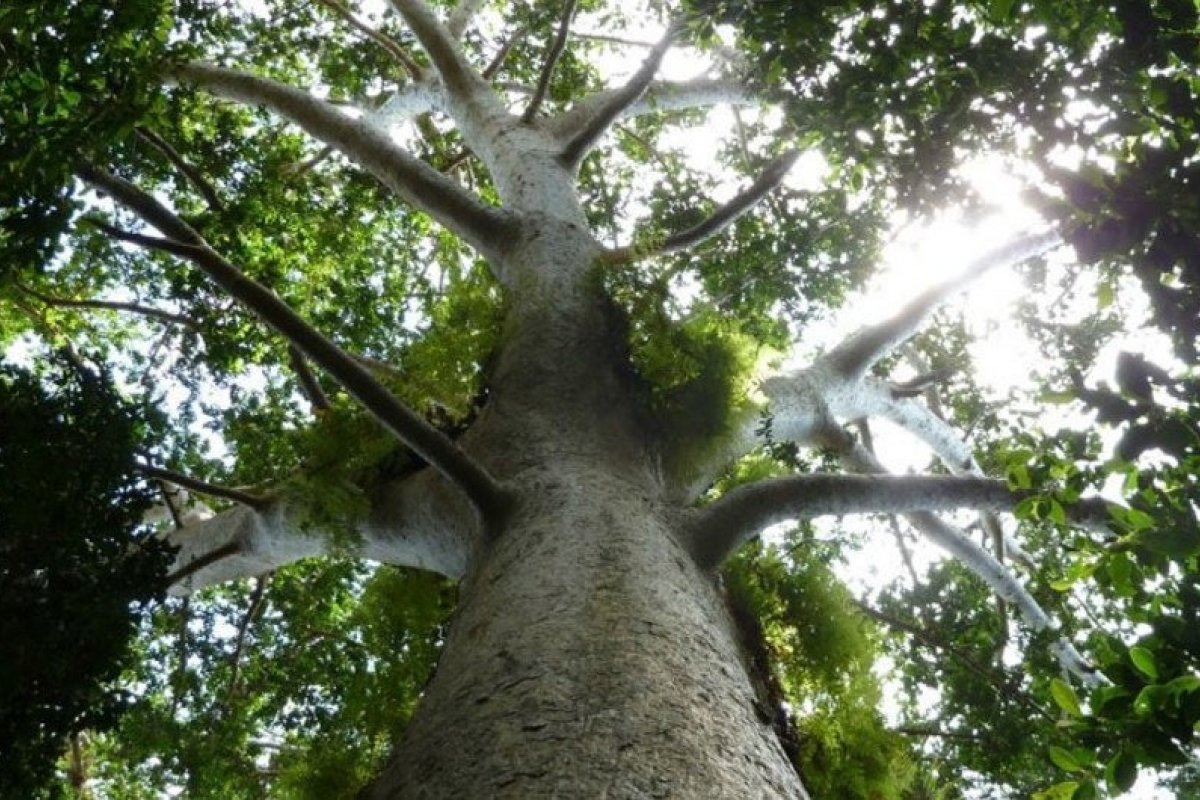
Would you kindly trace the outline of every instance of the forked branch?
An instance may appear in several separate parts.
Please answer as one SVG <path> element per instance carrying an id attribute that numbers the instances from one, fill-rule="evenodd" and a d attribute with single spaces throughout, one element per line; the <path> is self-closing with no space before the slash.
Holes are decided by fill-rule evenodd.
<path id="1" fill-rule="evenodd" d="M 402 16 L 431 60 L 446 89 L 454 96 L 463 101 L 475 96 L 481 88 L 486 86 L 466 59 L 450 31 L 440 23 L 424 0 L 391 0 L 391 4 Z"/>
<path id="2" fill-rule="evenodd" d="M 570 135 L 559 157 L 561 163 L 571 169 L 576 169 L 584 157 L 616 119 L 645 93 L 661 64 L 663 58 L 674 41 L 679 29 L 678 24 L 672 24 L 661 41 L 657 43 L 641 66 L 625 85 L 615 92 L 606 96 L 579 128 Z"/>
<path id="3" fill-rule="evenodd" d="M 488 526 L 500 520 L 508 506 L 507 496 L 487 472 L 465 454 L 446 436 L 404 405 L 363 366 L 313 327 L 271 291 L 247 276 L 208 245 L 195 230 L 147 193 L 125 180 L 92 166 L 83 166 L 79 171 L 82 177 L 171 238 L 158 239 L 127 233 L 123 238 L 130 241 L 144 240 L 146 245 L 172 252 L 193 262 L 225 291 L 250 310 L 336 380 L 401 441 L 467 494 Z"/>

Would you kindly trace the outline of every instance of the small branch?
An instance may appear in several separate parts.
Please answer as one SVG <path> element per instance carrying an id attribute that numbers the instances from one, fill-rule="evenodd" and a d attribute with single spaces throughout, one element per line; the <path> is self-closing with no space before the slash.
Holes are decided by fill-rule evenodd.
<path id="1" fill-rule="evenodd" d="M 972 477 L 853 475 L 808 474 L 758 481 L 735 489 L 703 510 L 690 527 L 690 539 L 697 562 L 706 569 L 718 566 L 744 543 L 770 525 L 789 520 L 858 513 L 887 513 L 972 508 L 1009 509 L 1021 498 L 1002 481 Z"/>
<path id="2" fill-rule="evenodd" d="M 271 498 L 253 494 L 237 489 L 214 484 L 168 469 L 140 463 L 134 468 L 147 477 L 169 482 L 199 493 L 232 501 L 259 511 L 263 510 L 272 502 Z"/>
<path id="3" fill-rule="evenodd" d="M 289 345 L 288 349 L 290 363 L 298 378 L 302 389 L 314 412 L 328 411 L 331 407 L 329 401 L 303 355 L 294 345 Z"/>
<path id="4" fill-rule="evenodd" d="M 668 254 L 689 248 L 721 232 L 739 218 L 749 211 L 780 184 L 801 153 L 796 150 L 790 150 L 771 161 L 760 176 L 748 187 L 718 209 L 706 219 L 692 227 L 667 237 L 657 249 L 651 252 L 644 252 L 632 247 L 623 247 L 605 254 L 604 260 L 608 263 L 626 263 L 638 257 Z"/>
<path id="5" fill-rule="evenodd" d="M 645 93 L 658 69 L 665 54 L 673 42 L 679 29 L 678 25 L 672 24 L 663 38 L 652 50 L 640 68 L 623 87 L 605 98 L 579 130 L 574 133 L 565 145 L 559 159 L 562 164 L 571 169 L 576 169 L 584 157 L 616 119 Z"/>
<path id="6" fill-rule="evenodd" d="M 265 605 L 266 590 L 269 584 L 272 573 L 266 573 L 256 579 L 255 586 L 250 597 L 248 607 L 239 625 L 235 642 L 235 648 L 230 658 L 231 664 L 231 675 L 228 686 L 227 703 L 231 703 L 237 694 L 240 675 L 240 668 L 249 629 L 261 613 Z"/>
<path id="7" fill-rule="evenodd" d="M 165 579 L 168 587 L 178 583 L 208 566 L 221 560 L 239 554 L 242 548 L 241 544 L 236 541 L 232 541 L 199 557 L 173 572 L 168 574 Z"/>
<path id="8" fill-rule="evenodd" d="M 618 118 L 627 119 L 648 114 L 693 109 L 721 104 L 737 105 L 750 105 L 753 101 L 742 83 L 728 79 L 698 78 L 682 82 L 666 81 L 653 81 L 641 96 L 618 111 Z M 623 93 L 626 86 L 601 91 L 580 100 L 567 111 L 550 120 L 547 125 L 559 138 L 568 140 L 588 125 L 597 112 Z"/>
<path id="9" fill-rule="evenodd" d="M 823 357 L 823 361 L 849 380 L 865 375 L 872 365 L 914 334 L 930 313 L 950 296 L 987 272 L 997 268 L 1013 265 L 1042 254 L 1061 245 L 1062 239 L 1056 232 L 1047 232 L 1026 237 L 997 249 L 976 260 L 962 272 L 934 286 L 915 298 L 895 316 L 876 325 L 866 327 L 853 334 Z"/>
<path id="10" fill-rule="evenodd" d="M 556 35 L 544 62 L 534 93 L 527 106 L 522 116 L 522 121 L 528 124 L 534 120 L 547 94 L 554 70 L 565 48 L 577 5 L 577 0 L 566 0 L 562 15 Z"/>
<path id="11" fill-rule="evenodd" d="M 188 328 L 194 331 L 199 330 L 199 323 L 189 317 L 136 303 L 117 301 L 74 299 L 51 296 L 23 285 L 17 284 L 21 291 L 50 306 L 56 307 L 121 311 L 149 317 Z"/>
<path id="12" fill-rule="evenodd" d="M 971 733 L 954 731 L 949 731 L 923 726 L 902 726 L 890 729 L 892 733 L 913 737 L 931 737 L 980 742 L 984 740 L 983 736 Z"/>
<path id="13" fill-rule="evenodd" d="M 270 290 L 247 276 L 213 249 L 189 226 L 154 198 L 131 183 L 92 166 L 80 170 L 85 180 L 110 193 L 116 201 L 134 211 L 146 221 L 177 241 L 155 239 L 132 234 L 126 237 L 148 239 L 148 245 L 177 253 L 193 262 L 227 293 L 247 308 L 336 380 L 403 443 L 466 493 L 482 516 L 486 526 L 499 522 L 508 509 L 508 496 L 486 470 L 465 454 L 447 437 L 402 403 L 364 367 L 305 320 Z"/>
<path id="14" fill-rule="evenodd" d="M 214 187 L 199 170 L 183 158 L 176 149 L 158 134 L 142 126 L 137 126 L 134 133 L 141 139 L 164 155 L 167 159 L 191 184 L 204 198 L 211 210 L 219 212 L 224 210 L 224 205 Z"/>
<path id="15" fill-rule="evenodd" d="M 521 28 L 505 41 L 482 72 L 481 76 L 487 81 L 493 80 L 503 67 L 512 49 L 528 35 L 527 28 Z"/>
<path id="16" fill-rule="evenodd" d="M 369 39 L 382 47 L 405 71 L 413 82 L 420 82 L 423 77 L 421 67 L 412 59 L 401 45 L 389 36 L 374 28 L 353 14 L 351 10 L 336 0 L 316 0 L 322 5 L 331 10 L 352 27 Z"/>

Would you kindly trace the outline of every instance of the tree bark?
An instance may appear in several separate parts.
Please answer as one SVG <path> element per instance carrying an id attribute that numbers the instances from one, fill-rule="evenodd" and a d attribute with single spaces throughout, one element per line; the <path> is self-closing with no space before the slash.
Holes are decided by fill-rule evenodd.
<path id="1" fill-rule="evenodd" d="M 464 581 L 461 602 L 435 674 L 389 765 L 366 798 L 462 797 L 807 797 L 770 724 L 756 713 L 754 694 L 714 574 L 699 570 L 679 540 L 676 517 L 652 489 L 658 483 L 644 464 L 629 463 L 623 472 L 575 454 L 528 470 L 513 521 Z"/>

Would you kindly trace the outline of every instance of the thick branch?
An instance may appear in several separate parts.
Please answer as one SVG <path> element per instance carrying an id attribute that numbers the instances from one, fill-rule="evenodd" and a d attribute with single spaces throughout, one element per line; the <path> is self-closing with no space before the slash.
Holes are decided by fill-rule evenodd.
<path id="1" fill-rule="evenodd" d="M 80 170 L 85 180 L 108 192 L 119 202 L 168 235 L 184 242 L 157 243 L 161 247 L 174 249 L 197 265 L 217 284 L 328 373 L 404 443 L 466 493 L 489 525 L 499 520 L 507 507 L 507 496 L 483 468 L 467 456 L 447 437 L 401 403 L 356 360 L 314 328 L 271 291 L 248 277 L 206 244 L 194 230 L 151 196 L 132 184 L 93 167 Z"/>
<path id="2" fill-rule="evenodd" d="M 717 567 L 740 546 L 770 525 L 793 519 L 808 519 L 829 515 L 946 510 L 968 507 L 997 510 L 1010 509 L 1020 498 L 1002 481 L 980 478 L 932 476 L 906 476 L 810 474 L 762 480 L 735 489 L 702 511 L 690 527 L 692 550 L 698 562 L 707 568 Z"/>
<path id="3" fill-rule="evenodd" d="M 605 96 L 578 130 L 574 131 L 566 143 L 559 158 L 562 164 L 574 170 L 614 121 L 645 93 L 658 69 L 665 54 L 673 42 L 678 28 L 672 24 L 665 36 L 653 49 L 640 68 L 623 87 Z"/>
<path id="4" fill-rule="evenodd" d="M 574 16 L 578 0 L 567 0 L 565 4 L 555 38 L 551 45 L 542 68 L 534 93 L 527 106 L 522 116 L 522 122 L 529 123 L 535 119 L 548 91 L 555 67 L 565 48 L 570 30 L 570 26 Z"/>
<path id="5" fill-rule="evenodd" d="M 194 63 L 178 67 L 172 77 L 181 82 L 197 86 L 217 96 L 248 104 L 265 106 L 296 124 L 316 138 L 336 148 L 410 203 L 428 214 L 486 255 L 494 255 L 505 243 L 512 224 L 507 214 L 483 203 L 452 180 L 400 148 L 386 133 L 366 120 L 357 120 L 343 114 L 338 108 L 299 89 L 271 80 L 221 67 Z"/>
<path id="6" fill-rule="evenodd" d="M 146 128 L 139 126 L 135 130 L 136 135 L 163 154 L 172 165 L 179 171 L 204 198 L 209 207 L 215 211 L 223 211 L 224 205 L 214 187 L 199 170 L 188 162 L 164 139 L 156 133 Z"/>
<path id="7" fill-rule="evenodd" d="M 302 503 L 281 502 L 262 513 L 238 506 L 166 534 L 167 541 L 180 547 L 175 563 L 173 594 L 184 594 L 225 581 L 262 575 L 298 560 L 337 552 L 334 533 L 316 526 Z M 434 471 L 424 470 L 370 491 L 371 509 L 364 517 L 351 520 L 355 533 L 355 555 L 378 562 L 427 569 L 452 578 L 462 577 L 475 535 L 473 514 L 453 487 Z"/>
<path id="8" fill-rule="evenodd" d="M 346 6 L 336 0 L 317 0 L 323 5 L 331 10 L 352 27 L 383 48 L 406 72 L 414 82 L 420 82 L 423 77 L 421 67 L 412 59 L 401 45 L 389 36 L 372 27 L 358 17 Z"/>
<path id="9" fill-rule="evenodd" d="M 667 237 L 654 252 L 639 252 L 637 248 L 623 247 L 606 254 L 605 261 L 612 263 L 623 263 L 639 257 L 667 254 L 689 248 L 721 232 L 735 221 L 753 208 L 766 195 L 780 184 L 799 156 L 799 151 L 790 150 L 771 161 L 760 176 L 752 184 L 729 201 L 715 210 L 713 214 L 695 226 Z"/>
<path id="10" fill-rule="evenodd" d="M 167 481 L 195 492 L 232 501 L 256 510 L 263 510 L 271 504 L 271 498 L 257 495 L 237 489 L 214 484 L 171 470 L 146 464 L 138 464 L 136 468 L 138 472 L 148 477 L 163 481 Z"/>
<path id="11" fill-rule="evenodd" d="M 914 334 L 929 314 L 950 296 L 990 270 L 1019 263 L 1059 246 L 1062 240 L 1057 233 L 1048 232 L 1029 236 L 995 250 L 976 260 L 960 273 L 927 290 L 909 303 L 894 317 L 878 324 L 861 329 L 823 357 L 822 361 L 847 378 L 853 379 L 864 375 L 870 367 Z"/>
<path id="12" fill-rule="evenodd" d="M 439 22 L 424 0 L 390 0 L 392 4 L 405 20 L 432 62 L 447 90 L 461 100 L 465 101 L 478 93 L 481 87 L 486 88 L 480 76 L 476 74 L 455 41 L 456 37 Z"/>
<path id="13" fill-rule="evenodd" d="M 21 291 L 50 306 L 66 308 L 109 310 L 133 313 L 188 328 L 192 330 L 198 330 L 199 326 L 196 321 L 186 316 L 131 302 L 85 299 L 71 299 L 48 295 L 25 286 L 20 286 Z"/>

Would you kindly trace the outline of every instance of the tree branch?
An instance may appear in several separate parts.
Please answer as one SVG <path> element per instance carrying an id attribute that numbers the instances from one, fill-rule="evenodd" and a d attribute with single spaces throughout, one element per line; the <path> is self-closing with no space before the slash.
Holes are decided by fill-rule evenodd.
<path id="1" fill-rule="evenodd" d="M 485 0 L 461 0 L 451 12 L 447 20 L 446 27 L 449 34 L 455 39 L 461 38 L 467 27 L 483 6 Z"/>
<path id="2" fill-rule="evenodd" d="M 977 576 L 995 593 L 1018 610 L 1028 626 L 1036 632 L 1055 629 L 1052 620 L 1011 571 L 994 557 L 988 550 L 971 539 L 967 534 L 928 511 L 909 511 L 904 514 L 911 524 L 935 544 L 957 559 Z M 1103 681 L 1103 676 L 1087 663 L 1069 641 L 1060 637 L 1052 648 L 1063 669 L 1089 685 L 1095 685 Z M 887 472 L 874 457 L 860 446 L 855 445 L 840 452 L 844 465 L 858 472 L 880 474 Z"/>
<path id="3" fill-rule="evenodd" d="M 257 495 L 237 489 L 214 484 L 171 470 L 147 464 L 136 464 L 136 470 L 147 477 L 162 481 L 167 481 L 195 492 L 232 501 L 259 511 L 263 510 L 271 504 L 273 498 Z"/>
<path id="4" fill-rule="evenodd" d="M 752 102 L 742 83 L 726 79 L 699 78 L 683 82 L 665 81 L 652 82 L 641 96 L 620 110 L 617 118 L 626 119 L 652 113 L 693 109 L 720 104 L 746 105 Z M 624 91 L 625 86 L 601 91 L 577 102 L 567 111 L 553 118 L 547 125 L 560 139 L 570 139 L 586 126 L 599 110 Z"/>
<path id="5" fill-rule="evenodd" d="M 132 313 L 153 318 L 165 322 L 186 327 L 194 331 L 199 330 L 199 323 L 186 316 L 131 302 L 65 298 L 49 295 L 18 283 L 18 288 L 26 294 L 49 306 L 67 308 L 110 310 Z"/>
<path id="6" fill-rule="evenodd" d="M 391 37 L 374 28 L 353 14 L 351 10 L 336 0 L 317 0 L 320 4 L 330 9 L 353 28 L 369 39 L 382 47 L 406 72 L 413 82 L 419 82 L 423 79 L 422 68 L 408 54 L 402 46 Z"/>
<path id="7" fill-rule="evenodd" d="M 950 296 L 990 270 L 1019 263 L 1058 247 L 1063 242 L 1056 232 L 1047 232 L 1023 238 L 995 250 L 976 260 L 960 273 L 932 287 L 914 299 L 895 316 L 881 323 L 861 329 L 825 355 L 822 360 L 848 379 L 860 378 L 880 359 L 913 335 L 929 314 Z"/>
<path id="8" fill-rule="evenodd" d="M 503 42 L 481 74 L 484 80 L 491 81 L 501 70 L 513 48 L 522 41 L 528 34 L 528 30 L 520 27 L 513 35 Z"/>
<path id="9" fill-rule="evenodd" d="M 272 573 L 267 573 L 256 578 L 255 587 L 251 594 L 246 612 L 239 624 L 233 652 L 230 657 L 231 667 L 231 675 L 228 686 L 228 702 L 232 702 L 237 693 L 240 674 L 240 668 L 249 629 L 263 610 L 267 587 Z"/>
<path id="10" fill-rule="evenodd" d="M 608 263 L 625 263 L 643 257 L 667 254 L 689 248 L 721 232 L 760 202 L 765 195 L 778 187 L 801 153 L 796 150 L 789 150 L 771 161 L 760 176 L 751 185 L 717 209 L 706 219 L 692 227 L 667 237 L 658 248 L 645 252 L 635 247 L 626 246 L 608 252 L 603 259 Z"/>
<path id="11" fill-rule="evenodd" d="M 486 205 L 455 182 L 402 149 L 385 133 L 367 120 L 357 120 L 343 114 L 338 108 L 299 89 L 268 79 L 221 67 L 193 63 L 177 67 L 171 77 L 180 82 L 196 86 L 217 96 L 252 105 L 263 105 L 299 126 L 311 135 L 337 149 L 407 201 L 433 218 L 486 255 L 496 255 L 506 243 L 513 223 L 505 212 Z"/>
<path id="12" fill-rule="evenodd" d="M 672 44 L 678 32 L 678 25 L 673 23 L 661 41 L 657 43 L 639 69 L 624 86 L 610 94 L 606 94 L 579 128 L 568 139 L 559 157 L 560 162 L 569 169 L 576 169 L 582 160 L 613 122 L 645 93 L 658 69 L 665 54 Z"/>
<path id="13" fill-rule="evenodd" d="M 86 181 L 110 193 L 113 198 L 177 241 L 157 240 L 151 245 L 174 250 L 197 265 L 217 284 L 334 378 L 401 441 L 467 494 L 482 516 L 486 528 L 500 521 L 508 507 L 508 496 L 490 475 L 443 434 L 400 402 L 356 360 L 314 328 L 271 291 L 244 274 L 210 247 L 194 230 L 151 196 L 131 183 L 88 165 L 79 171 Z"/>
<path id="14" fill-rule="evenodd" d="M 542 68 L 534 93 L 527 106 L 522 116 L 522 121 L 527 124 L 534 120 L 547 94 L 554 70 L 565 48 L 577 5 L 577 0 L 566 0 L 555 38 L 551 45 Z"/>
<path id="15" fill-rule="evenodd" d="M 972 477 L 807 474 L 758 481 L 735 489 L 703 510 L 689 527 L 689 539 L 697 562 L 707 569 L 717 567 L 743 544 L 768 526 L 788 520 L 861 513 L 887 513 L 957 509 L 961 508 L 1010 509 L 1022 496 L 1010 490 L 1004 481 Z"/>
<path id="16" fill-rule="evenodd" d="M 473 69 L 457 45 L 456 39 L 447 28 L 440 23 L 424 0 L 391 0 L 392 6 L 401 14 L 432 62 L 447 90 L 455 97 L 464 102 L 477 95 L 481 88 L 486 89 L 486 85 Z"/>
<path id="17" fill-rule="evenodd" d="M 201 194 L 212 211 L 220 211 L 224 210 L 224 205 L 214 187 L 199 170 L 183 158 L 168 142 L 155 132 L 139 125 L 135 130 L 135 134 L 141 139 L 164 155 L 167 159 Z"/>
<path id="18" fill-rule="evenodd" d="M 329 401 L 303 355 L 294 345 L 289 345 L 288 350 L 290 363 L 297 376 L 302 389 L 314 412 L 321 412 L 330 410 Z"/>

